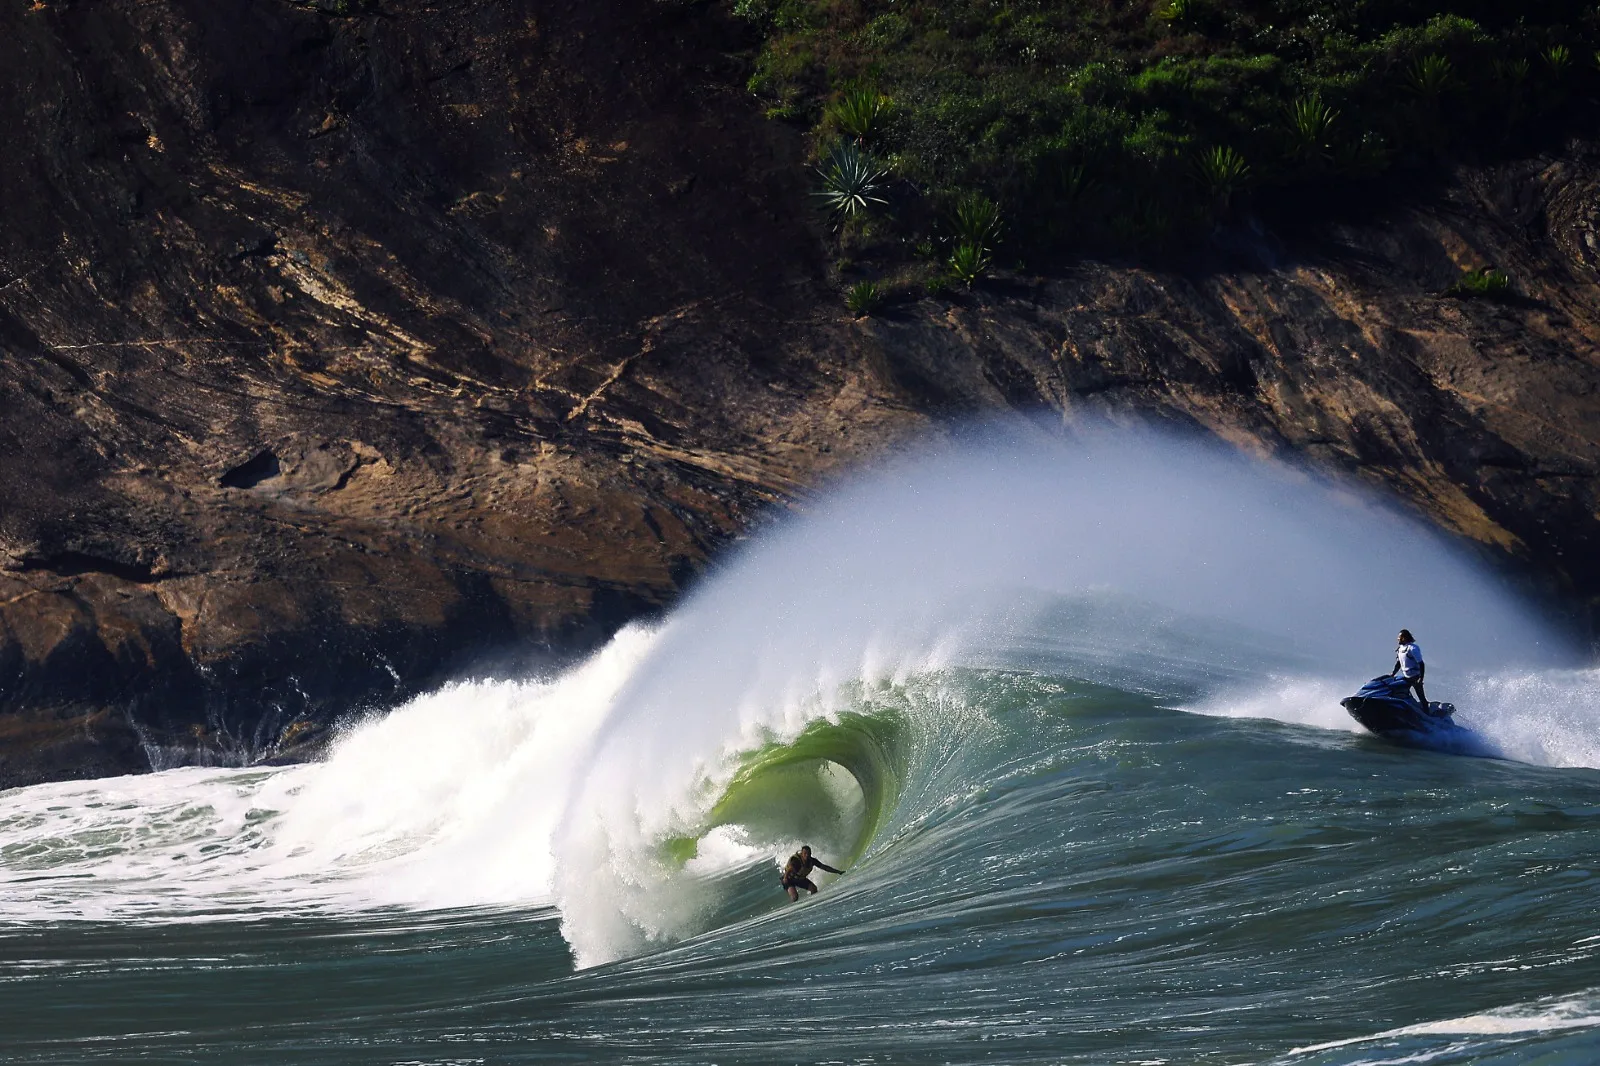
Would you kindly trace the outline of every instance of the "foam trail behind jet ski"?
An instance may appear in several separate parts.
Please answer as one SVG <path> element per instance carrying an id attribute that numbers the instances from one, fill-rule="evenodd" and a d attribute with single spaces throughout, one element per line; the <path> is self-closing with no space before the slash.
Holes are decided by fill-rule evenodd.
<path id="1" fill-rule="evenodd" d="M 1547 766 L 1600 768 L 1600 720 L 1596 720 L 1600 702 L 1600 669 L 1572 670 L 1514 671 L 1478 674 L 1467 678 L 1459 704 L 1459 721 L 1485 738 L 1505 758 Z"/>
<path id="2" fill-rule="evenodd" d="M 1481 671 L 1457 677 L 1430 675 L 1429 694 L 1447 698 L 1456 705 L 1455 723 L 1469 735 L 1462 737 L 1438 737 L 1426 746 L 1455 753 L 1503 758 L 1535 765 L 1600 768 L 1600 669 L 1554 669 Z M 1269 719 L 1332 730 L 1361 733 L 1362 728 L 1339 704 L 1358 684 L 1325 676 L 1285 676 L 1233 691 L 1225 691 L 1186 709 L 1220 717 Z"/>

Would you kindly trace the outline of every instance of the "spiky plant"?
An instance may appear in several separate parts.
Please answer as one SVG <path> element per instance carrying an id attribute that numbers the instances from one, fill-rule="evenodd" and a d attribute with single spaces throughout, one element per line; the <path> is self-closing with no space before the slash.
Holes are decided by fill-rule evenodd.
<path id="1" fill-rule="evenodd" d="M 1318 94 L 1298 98 L 1289 105 L 1286 116 L 1286 128 L 1290 142 L 1291 155 L 1302 162 L 1327 161 L 1333 156 L 1332 131 L 1340 113 L 1325 104 Z"/>
<path id="2" fill-rule="evenodd" d="M 1068 203 L 1078 203 L 1088 198 L 1096 191 L 1098 183 L 1086 166 L 1080 163 L 1069 165 L 1058 161 L 1054 171 L 1054 187 L 1061 199 Z"/>
<path id="3" fill-rule="evenodd" d="M 1203 191 L 1219 212 L 1226 212 L 1237 195 L 1244 190 L 1250 176 L 1250 168 L 1242 155 L 1229 146 L 1216 146 L 1198 156 L 1195 166 L 1196 177 Z"/>
<path id="4" fill-rule="evenodd" d="M 998 240 L 1002 229 L 1002 221 L 998 205 L 980 192 L 969 192 L 958 200 L 952 213 L 951 222 L 952 235 L 957 244 L 969 244 L 989 251 Z"/>
<path id="5" fill-rule="evenodd" d="M 870 281 L 860 281 L 846 291 L 845 301 L 847 309 L 853 314 L 859 317 L 871 315 L 884 303 L 885 294 L 881 287 Z"/>
<path id="6" fill-rule="evenodd" d="M 956 245 L 948 264 L 951 276 L 969 287 L 987 272 L 991 264 L 991 258 L 983 246 L 969 242 L 963 242 Z"/>
<path id="7" fill-rule="evenodd" d="M 1197 0 L 1168 0 L 1167 4 L 1159 13 L 1159 17 L 1165 21 L 1176 25 L 1189 21 L 1196 15 L 1199 6 Z"/>
<path id="8" fill-rule="evenodd" d="M 1408 84 L 1414 94 L 1429 104 L 1436 104 L 1455 87 L 1455 74 L 1452 62 L 1447 57 L 1435 54 L 1422 57 L 1413 64 L 1408 77 Z"/>
<path id="9" fill-rule="evenodd" d="M 872 207 L 888 203 L 882 192 L 887 170 L 872 157 L 851 142 L 840 142 L 834 146 L 827 159 L 815 169 L 821 179 L 821 187 L 815 194 L 838 223 L 868 212 Z"/>
<path id="10" fill-rule="evenodd" d="M 1447 295 L 1467 299 L 1474 298 L 1497 299 L 1507 296 L 1510 291 L 1510 277 L 1505 271 L 1490 267 L 1485 267 L 1467 272 L 1446 290 Z"/>
<path id="11" fill-rule="evenodd" d="M 1496 61 L 1494 65 L 1497 79 L 1513 92 L 1520 90 L 1527 80 L 1531 71 L 1530 64 L 1526 57 L 1518 57 L 1513 59 Z"/>
<path id="12" fill-rule="evenodd" d="M 1554 78 L 1558 81 L 1564 80 L 1572 67 L 1574 59 L 1572 52 L 1566 46 L 1558 44 L 1553 46 L 1545 51 L 1542 57 L 1544 62 Z"/>
<path id="13" fill-rule="evenodd" d="M 1333 164 L 1337 172 L 1355 177 L 1372 177 L 1385 171 L 1391 162 L 1392 152 L 1382 136 L 1374 131 L 1366 131 L 1357 139 L 1344 138 L 1337 144 Z"/>
<path id="14" fill-rule="evenodd" d="M 892 106 L 888 99 L 873 91 L 866 89 L 852 89 L 843 93 L 827 107 L 827 113 L 834 127 L 842 134 L 859 144 L 864 144 L 879 134 Z"/>
<path id="15" fill-rule="evenodd" d="M 1174 233 L 1174 219 L 1170 210 L 1156 199 L 1141 196 L 1134 204 L 1131 211 L 1120 221 L 1120 228 L 1130 242 L 1140 247 L 1155 248 L 1166 244 Z"/>

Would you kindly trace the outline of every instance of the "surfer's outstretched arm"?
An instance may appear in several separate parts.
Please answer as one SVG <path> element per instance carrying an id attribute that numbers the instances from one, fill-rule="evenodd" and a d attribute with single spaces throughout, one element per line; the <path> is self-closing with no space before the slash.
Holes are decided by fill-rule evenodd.
<path id="1" fill-rule="evenodd" d="M 842 875 L 844 871 L 840 869 L 837 869 L 819 861 L 814 861 L 814 865 L 818 868 L 837 875 Z"/>

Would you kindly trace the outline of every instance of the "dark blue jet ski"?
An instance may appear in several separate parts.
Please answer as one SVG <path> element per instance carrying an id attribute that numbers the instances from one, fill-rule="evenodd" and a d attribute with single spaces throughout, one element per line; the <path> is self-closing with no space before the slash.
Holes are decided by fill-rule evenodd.
<path id="1" fill-rule="evenodd" d="M 1406 681 L 1401 677 L 1383 676 L 1369 681 L 1354 695 L 1341 700 L 1341 705 L 1364 727 L 1373 733 L 1390 739 L 1411 740 L 1419 735 L 1459 729 L 1452 718 L 1456 708 L 1451 704 L 1431 701 L 1425 709 L 1410 695 Z"/>

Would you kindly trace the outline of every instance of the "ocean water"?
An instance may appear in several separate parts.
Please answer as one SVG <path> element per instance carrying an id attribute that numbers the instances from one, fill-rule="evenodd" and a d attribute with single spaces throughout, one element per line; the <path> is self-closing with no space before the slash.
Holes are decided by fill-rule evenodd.
<path id="1" fill-rule="evenodd" d="M 199 768 L 0 792 L 0 1061 L 26 1063 L 1588 1063 L 1600 1058 L 1600 927 L 1592 857 L 1600 851 L 1600 675 L 1499 583 L 1446 542 L 1378 503 L 1297 472 L 1189 443 L 1109 431 L 1070 443 L 1010 436 L 925 451 L 850 483 L 752 542 L 665 621 L 625 629 L 592 659 L 557 677 L 467 680 L 351 726 L 325 763 L 285 768 Z M 1455 702 L 1481 756 L 1398 747 L 1358 731 L 1337 700 L 1391 664 L 1392 636 L 1405 624 L 1428 650 L 1430 695 Z M 792 905 L 778 887 L 778 866 L 802 842 L 844 872 Z"/>

